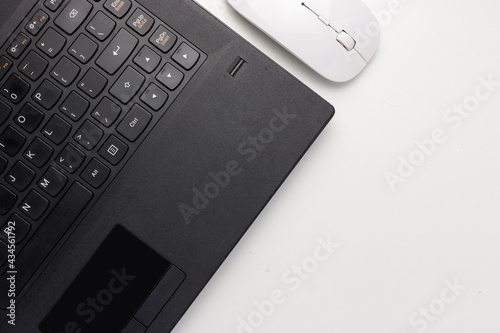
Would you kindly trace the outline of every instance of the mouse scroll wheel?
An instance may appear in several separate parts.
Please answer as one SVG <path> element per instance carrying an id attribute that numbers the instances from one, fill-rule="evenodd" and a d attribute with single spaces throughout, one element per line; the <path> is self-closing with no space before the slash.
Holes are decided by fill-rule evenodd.
<path id="1" fill-rule="evenodd" d="M 338 34 L 337 39 L 337 41 L 344 46 L 344 48 L 348 51 L 352 51 L 354 48 L 356 44 L 356 41 L 348 34 L 344 31 L 342 31 Z"/>

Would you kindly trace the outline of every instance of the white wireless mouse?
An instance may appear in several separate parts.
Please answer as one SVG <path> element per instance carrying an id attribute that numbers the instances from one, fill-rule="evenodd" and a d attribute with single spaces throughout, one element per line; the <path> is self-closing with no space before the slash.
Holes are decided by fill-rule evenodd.
<path id="1" fill-rule="evenodd" d="M 380 40 L 380 32 L 379 25 L 375 17 L 366 5 L 360 0 L 228 0 L 229 4 L 239 13 L 324 77 L 335 82 L 344 82 L 352 79 L 358 75 L 372 58 L 376 51 Z"/>

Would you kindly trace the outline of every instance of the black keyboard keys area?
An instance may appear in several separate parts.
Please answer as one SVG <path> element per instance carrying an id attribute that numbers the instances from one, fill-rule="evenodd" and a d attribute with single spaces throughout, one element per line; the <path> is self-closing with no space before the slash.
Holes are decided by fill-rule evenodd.
<path id="1" fill-rule="evenodd" d="M 4 186 L 0 184 L 0 215 L 4 215 L 12 208 L 15 203 L 18 197 Z"/>
<path id="2" fill-rule="evenodd" d="M 115 83 L 110 90 L 110 94 L 115 97 L 123 103 L 126 104 L 135 96 L 141 87 L 145 80 L 144 76 L 143 76 L 138 72 L 131 67 L 127 67 L 123 73 Z"/>
<path id="3" fill-rule="evenodd" d="M 121 112 L 121 108 L 116 104 L 106 97 L 104 97 L 92 113 L 92 117 L 99 121 L 102 125 L 106 127 L 110 127 L 116 120 L 119 116 Z"/>
<path id="4" fill-rule="evenodd" d="M 121 29 L 118 33 L 104 50 L 95 63 L 99 66 L 109 74 L 112 75 L 116 73 L 116 72 L 131 54 L 135 48 L 138 42 L 138 39 L 124 29 Z"/>
<path id="5" fill-rule="evenodd" d="M 149 73 L 153 72 L 161 62 L 161 57 L 155 52 L 145 45 L 134 59 L 134 62 L 139 66 L 145 71 Z"/>
<path id="6" fill-rule="evenodd" d="M 88 62 L 94 55 L 97 50 L 98 46 L 88 37 L 83 34 L 80 34 L 73 44 L 69 47 L 69 52 L 73 57 L 79 61 L 84 64 Z"/>
<path id="7" fill-rule="evenodd" d="M 105 4 L 104 5 L 105 8 L 118 18 L 122 18 L 128 11 L 132 5 L 130 1 L 128 0 L 107 0 Z"/>
<path id="8" fill-rule="evenodd" d="M 37 192 L 32 189 L 28 195 L 21 203 L 19 207 L 20 211 L 31 219 L 35 221 L 39 219 L 47 209 L 49 205 L 49 201 Z"/>
<path id="9" fill-rule="evenodd" d="M 30 230 L 31 226 L 27 221 L 22 218 L 17 214 L 13 214 L 3 225 L 0 230 L 0 234 L 3 235 L 6 239 L 9 237 L 8 233 L 15 233 L 15 243 L 17 244 L 21 243 L 28 234 Z"/>
<path id="10" fill-rule="evenodd" d="M 159 88 L 155 84 L 151 83 L 145 91 L 141 97 L 141 100 L 151 108 L 155 111 L 157 111 L 165 104 L 168 99 L 168 94 Z"/>
<path id="11" fill-rule="evenodd" d="M 23 163 L 18 161 L 4 177 L 5 181 L 19 191 L 22 191 L 26 189 L 34 178 L 36 173 Z"/>
<path id="12" fill-rule="evenodd" d="M 37 89 L 33 95 L 33 99 L 39 104 L 43 107 L 48 110 L 52 109 L 58 101 L 62 94 L 62 90 L 60 89 L 48 80 L 44 80 L 40 86 Z"/>
<path id="13" fill-rule="evenodd" d="M 47 144 L 39 138 L 35 138 L 35 139 L 26 150 L 23 155 L 25 159 L 37 167 L 40 168 L 48 162 L 51 157 L 53 153 L 53 149 Z"/>
<path id="14" fill-rule="evenodd" d="M 132 142 L 136 140 L 142 133 L 145 129 L 149 123 L 152 117 L 150 113 L 149 113 L 136 103 L 123 119 L 119 126 L 117 127 L 117 131 L 130 141 Z"/>
<path id="15" fill-rule="evenodd" d="M 128 150 L 128 146 L 116 137 L 111 135 L 106 142 L 99 151 L 99 154 L 110 163 L 113 165 L 117 165 L 125 156 Z"/>
<path id="16" fill-rule="evenodd" d="M 83 22 L 89 14 L 93 6 L 88 2 L 84 0 L 71 0 L 68 5 L 64 8 L 56 19 L 54 23 L 58 26 L 68 34 L 70 35 L 74 33 L 79 27 Z"/>
<path id="17" fill-rule="evenodd" d="M 87 24 L 86 30 L 90 33 L 95 37 L 101 41 L 105 40 L 109 36 L 113 30 L 116 24 L 114 21 L 102 12 L 99 11 L 94 17 L 88 25 Z"/>
<path id="18" fill-rule="evenodd" d="M 11 74 L 11 75 L 4 84 L 1 89 L 2 95 L 6 97 L 10 101 L 14 104 L 18 104 L 27 94 L 30 88 L 30 85 L 22 79 L 16 74 Z"/>
<path id="19" fill-rule="evenodd" d="M 85 114 L 89 107 L 90 103 L 76 92 L 72 91 L 61 105 L 59 109 L 64 114 L 74 121 L 77 121 Z"/>
<path id="20" fill-rule="evenodd" d="M 19 34 L 9 47 L 7 53 L 15 59 L 18 59 L 31 42 L 30 38 L 23 33 L 19 33 Z"/>
<path id="21" fill-rule="evenodd" d="M 43 129 L 42 134 L 55 144 L 59 144 L 63 142 L 71 131 L 71 125 L 69 124 L 60 117 L 58 115 L 54 115 L 47 123 Z"/>
<path id="22" fill-rule="evenodd" d="M 0 125 L 1 125 L 7 120 L 11 113 L 11 107 L 7 105 L 7 104 L 0 100 Z"/>
<path id="23" fill-rule="evenodd" d="M 106 181 L 110 174 L 110 169 L 106 167 L 103 163 L 94 158 L 87 166 L 84 170 L 81 175 L 82 179 L 83 179 L 93 187 L 97 189 L 98 188 L 103 185 L 105 181 Z"/>
<path id="24" fill-rule="evenodd" d="M 0 156 L 0 173 L 2 173 L 5 169 L 7 167 L 8 163 L 6 159 L 4 157 Z"/>
<path id="25" fill-rule="evenodd" d="M 71 143 L 66 146 L 58 157 L 57 156 L 56 162 L 64 169 L 68 172 L 72 174 L 81 166 L 85 159 L 85 154 L 78 149 Z"/>
<path id="26" fill-rule="evenodd" d="M 92 68 L 87 72 L 78 85 L 79 88 L 88 95 L 93 98 L 97 97 L 101 93 L 105 87 L 107 83 L 107 79 L 102 75 Z"/>
<path id="27" fill-rule="evenodd" d="M 56 56 L 62 49 L 66 43 L 66 39 L 61 35 L 51 28 L 49 28 L 40 39 L 37 44 L 37 47 L 41 50 L 48 56 L 52 58 Z"/>
<path id="28" fill-rule="evenodd" d="M 38 79 L 43 73 L 48 66 L 48 62 L 35 52 L 31 50 L 26 57 L 21 63 L 18 68 L 20 71 L 30 79 L 34 81 Z"/>
<path id="29" fill-rule="evenodd" d="M 80 72 L 80 68 L 66 57 L 62 57 L 50 74 L 53 78 L 61 84 L 66 87 L 70 85 L 76 78 Z"/>
<path id="30" fill-rule="evenodd" d="M 36 36 L 46 23 L 47 22 L 49 18 L 48 14 L 47 14 L 41 10 L 38 10 L 37 12 L 27 24 L 26 23 L 25 29 L 33 35 Z"/>
<path id="31" fill-rule="evenodd" d="M 38 187 L 43 191 L 53 197 L 57 196 L 61 192 L 65 186 L 68 180 L 66 176 L 53 167 L 50 167 L 38 182 Z"/>
<path id="32" fill-rule="evenodd" d="M 26 137 L 21 134 L 12 127 L 8 126 L 0 135 L 0 150 L 6 152 L 9 156 L 13 156 L 20 151 L 26 141 Z"/>
<path id="33" fill-rule="evenodd" d="M 24 130 L 29 133 L 32 133 L 40 125 L 44 118 L 44 114 L 36 108 L 30 103 L 26 103 L 19 112 L 14 119 L 15 123 Z"/>
<path id="34" fill-rule="evenodd" d="M 93 149 L 99 142 L 105 133 L 95 125 L 90 122 L 87 119 L 84 123 L 74 135 L 73 139 L 83 147 L 89 151 Z"/>

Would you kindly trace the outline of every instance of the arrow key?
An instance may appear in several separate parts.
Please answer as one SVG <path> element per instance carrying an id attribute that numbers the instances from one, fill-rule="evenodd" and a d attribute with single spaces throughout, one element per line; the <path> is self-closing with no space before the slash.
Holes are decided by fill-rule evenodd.
<path id="1" fill-rule="evenodd" d="M 72 174 L 81 166 L 85 159 L 86 155 L 74 146 L 74 145 L 70 143 L 66 145 L 66 146 L 59 156 L 56 159 L 56 163 L 68 172 Z"/>
<path id="2" fill-rule="evenodd" d="M 189 70 L 195 65 L 198 60 L 200 56 L 200 54 L 191 47 L 185 43 L 182 43 L 172 56 L 172 59 L 177 63 L 183 67 L 184 69 Z"/>
<path id="3" fill-rule="evenodd" d="M 175 90 L 179 85 L 182 81 L 184 77 L 184 74 L 177 69 L 171 64 L 167 63 L 156 77 L 157 80 L 159 81 L 169 89 L 171 90 Z"/>
<path id="4" fill-rule="evenodd" d="M 146 46 L 145 45 L 134 59 L 134 62 L 139 66 L 145 71 L 148 73 L 152 73 L 157 67 L 161 61 L 161 57 L 150 48 Z"/>
<path id="5" fill-rule="evenodd" d="M 146 90 L 141 96 L 141 100 L 154 110 L 157 111 L 165 104 L 168 98 L 168 94 L 159 88 L 154 84 L 150 84 Z"/>

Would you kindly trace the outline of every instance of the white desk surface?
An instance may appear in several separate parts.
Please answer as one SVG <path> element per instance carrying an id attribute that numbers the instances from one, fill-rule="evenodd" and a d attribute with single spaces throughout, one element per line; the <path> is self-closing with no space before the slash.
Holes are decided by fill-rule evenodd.
<path id="1" fill-rule="evenodd" d="M 174 333 L 257 333 L 282 332 L 403 333 L 426 332 L 459 333 L 468 332 L 481 333 L 500 332 L 500 117 L 500 2 L 493 0 L 458 1 L 400 0 L 401 13 L 390 15 L 391 22 L 384 21 L 380 50 L 367 68 L 357 79 L 345 84 L 334 84 L 323 79 L 242 18 L 223 0 L 197 0 L 207 9 L 335 106 L 337 111 L 334 118 L 177 326 Z M 386 179 L 387 171 L 397 175 L 401 157 L 407 159 L 422 165 L 407 170 L 392 190 Z M 312 259 L 319 239 L 329 237 L 340 246 L 331 252 L 316 252 L 322 262 Z M 416 142 L 432 139 L 435 131 L 441 131 L 435 149 L 429 150 L 423 161 Z M 372 9 L 377 11 L 389 9 L 388 0 L 365 0 Z M 311 273 L 300 278 L 290 270 L 304 263 Z M 479 77 L 499 82 L 489 92 Z M 464 117 L 452 112 L 463 104 Z M 272 310 L 268 303 L 272 297 L 277 303 Z M 260 311 L 255 303 L 265 304 Z"/>

